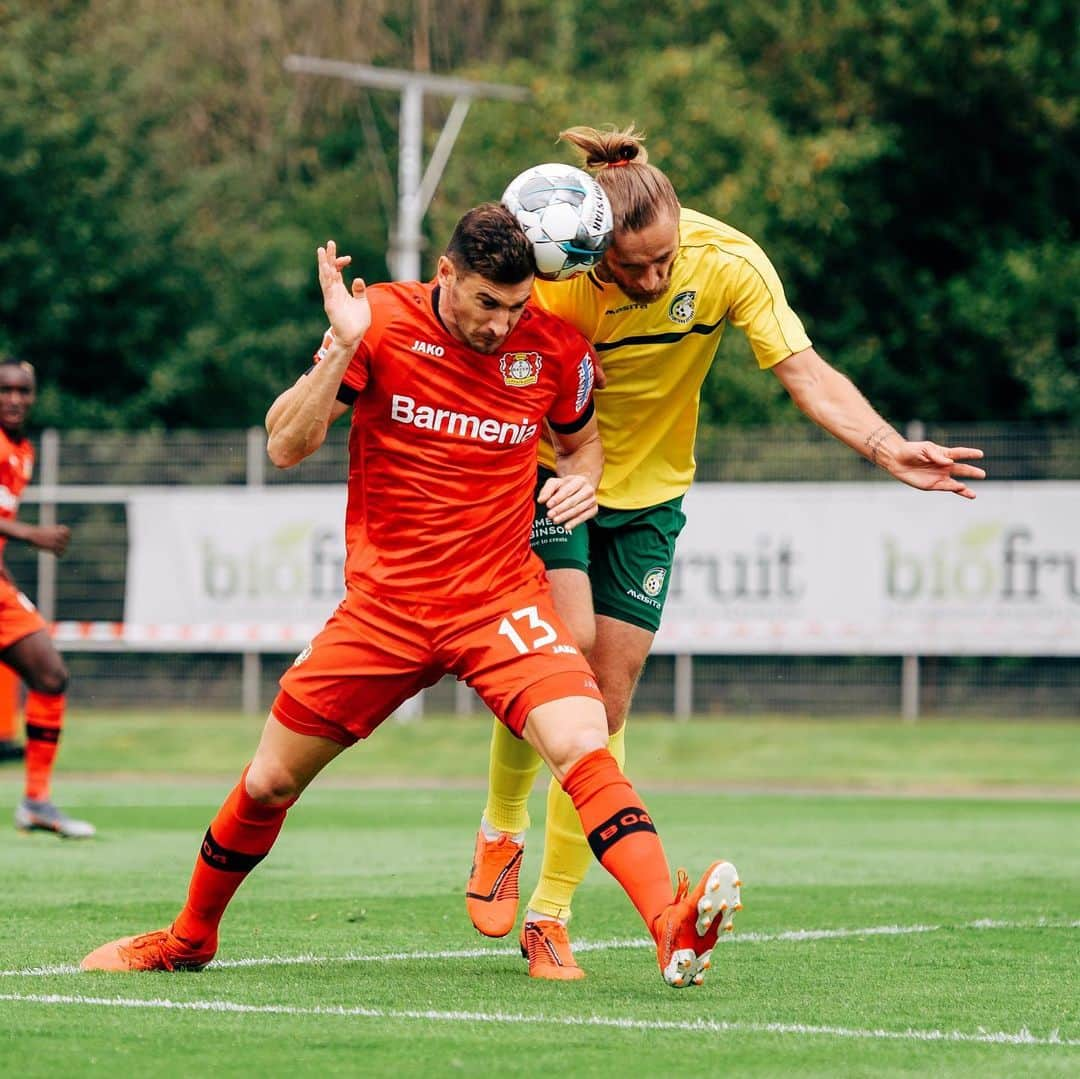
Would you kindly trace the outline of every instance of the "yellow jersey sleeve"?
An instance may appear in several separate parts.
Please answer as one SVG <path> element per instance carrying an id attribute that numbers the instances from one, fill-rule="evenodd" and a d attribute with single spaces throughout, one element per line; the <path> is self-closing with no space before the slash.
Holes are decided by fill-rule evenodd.
<path id="1" fill-rule="evenodd" d="M 714 358 L 725 323 L 730 322 L 746 333 L 760 368 L 768 368 L 811 345 L 799 320 L 788 306 L 780 280 L 766 255 L 750 238 L 713 219 L 684 208 L 680 218 L 680 244 L 667 294 L 650 304 L 631 302 L 618 288 L 587 273 L 565 282 L 537 281 L 533 292 L 538 303 L 577 327 L 594 345 L 608 379 L 605 389 L 595 391 L 597 419 L 605 455 L 605 467 L 599 493 L 600 505 L 617 510 L 656 505 L 685 493 L 692 480 L 701 387 Z M 554 453 L 547 443 L 540 450 L 540 463 L 553 468 Z"/>

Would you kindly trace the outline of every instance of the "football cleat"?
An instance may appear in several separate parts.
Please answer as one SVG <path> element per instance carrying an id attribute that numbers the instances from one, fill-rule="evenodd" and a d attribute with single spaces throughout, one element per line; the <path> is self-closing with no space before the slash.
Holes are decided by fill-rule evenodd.
<path id="1" fill-rule="evenodd" d="M 66 838 L 80 839 L 93 837 L 96 833 L 95 827 L 88 822 L 69 817 L 49 800 L 34 800 L 24 797 L 15 810 L 15 827 L 22 831 L 47 831 Z"/>
<path id="2" fill-rule="evenodd" d="M 529 961 L 529 977 L 551 980 L 576 980 L 586 977 L 584 970 L 577 965 L 571 949 L 566 926 L 558 920 L 527 921 L 523 926 L 520 938 L 521 955 Z"/>
<path id="3" fill-rule="evenodd" d="M 477 836 L 475 851 L 466 893 L 466 906 L 473 925 L 480 933 L 490 937 L 503 937 L 511 931 L 515 923 L 519 897 L 519 877 L 525 846 L 514 841 L 509 834 L 503 833 L 494 841 L 488 840 L 481 830 Z"/>
<path id="4" fill-rule="evenodd" d="M 682 988 L 702 984 L 719 932 L 733 929 L 732 921 L 735 913 L 743 908 L 740 899 L 740 881 L 735 867 L 726 861 L 718 861 L 709 867 L 693 891 L 689 891 L 689 880 L 684 870 L 679 870 L 675 900 L 657 917 L 654 928 L 660 970 L 666 982 L 673 987 Z"/>
<path id="5" fill-rule="evenodd" d="M 130 972 L 145 971 L 199 971 L 212 960 L 216 952 L 216 940 L 197 948 L 173 934 L 171 927 L 137 936 L 124 938 L 104 944 L 84 957 L 80 964 L 81 969 L 88 971 Z"/>

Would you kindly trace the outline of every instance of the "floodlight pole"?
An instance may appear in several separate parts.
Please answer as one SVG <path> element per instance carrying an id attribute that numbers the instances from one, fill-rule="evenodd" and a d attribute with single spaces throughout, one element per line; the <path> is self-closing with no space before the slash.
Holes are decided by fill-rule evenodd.
<path id="1" fill-rule="evenodd" d="M 522 87 L 476 81 L 308 56 L 290 55 L 284 61 L 285 69 L 292 72 L 341 78 L 368 87 L 400 91 L 397 220 L 390 232 L 387 260 L 391 275 L 397 280 L 419 279 L 422 242 L 421 224 L 472 102 L 479 97 L 518 101 L 528 99 L 529 91 Z M 452 96 L 454 101 L 426 168 L 421 176 L 423 145 L 423 99 L 425 93 Z"/>

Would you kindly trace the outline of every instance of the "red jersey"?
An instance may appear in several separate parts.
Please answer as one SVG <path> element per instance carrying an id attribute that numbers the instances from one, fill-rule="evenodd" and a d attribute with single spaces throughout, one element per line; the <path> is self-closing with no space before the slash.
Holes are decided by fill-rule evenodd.
<path id="1" fill-rule="evenodd" d="M 346 523 L 346 584 L 367 592 L 384 591 L 465 605 L 512 590 L 541 573 L 542 564 L 529 547 L 538 442 L 545 419 L 564 432 L 580 429 L 592 414 L 593 355 L 590 343 L 573 327 L 530 303 L 500 350 L 492 355 L 479 353 L 449 334 L 436 313 L 437 298 L 435 283 L 376 284 L 367 289 L 373 321 L 343 376 L 343 386 L 357 391 L 352 418 Z"/>
<path id="2" fill-rule="evenodd" d="M 0 518 L 10 520 L 16 518 L 20 496 L 32 477 L 34 458 L 34 448 L 27 438 L 12 440 L 4 430 L 0 427 Z M 8 538 L 0 535 L 0 558 Z"/>

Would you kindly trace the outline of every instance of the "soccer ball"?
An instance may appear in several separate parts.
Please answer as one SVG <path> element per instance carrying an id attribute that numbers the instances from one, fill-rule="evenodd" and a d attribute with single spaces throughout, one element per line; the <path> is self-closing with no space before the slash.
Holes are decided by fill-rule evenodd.
<path id="1" fill-rule="evenodd" d="M 545 163 L 529 168 L 517 176 L 504 191 L 501 201 L 515 216 L 533 245 L 538 276 L 546 280 L 566 280 L 595 266 L 611 242 L 613 227 L 611 207 L 606 195 L 596 180 L 584 171 L 565 164 Z"/>

